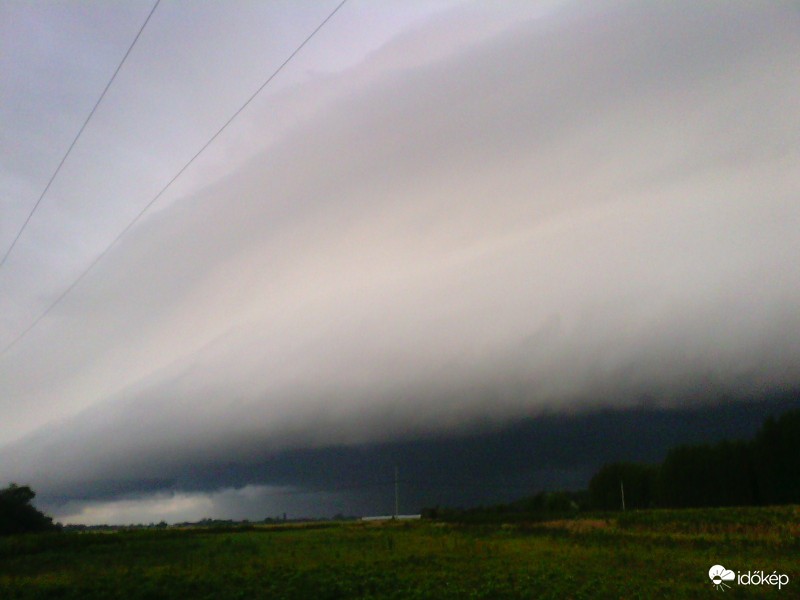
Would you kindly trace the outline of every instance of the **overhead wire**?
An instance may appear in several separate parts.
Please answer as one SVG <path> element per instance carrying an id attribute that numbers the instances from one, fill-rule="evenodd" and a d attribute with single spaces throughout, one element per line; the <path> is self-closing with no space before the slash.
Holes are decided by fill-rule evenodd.
<path id="1" fill-rule="evenodd" d="M 86 276 L 109 252 L 161 197 L 171 186 L 261 92 L 335 15 L 345 5 L 348 0 L 342 0 L 333 10 L 272 73 L 241 106 L 210 138 L 158 192 L 87 267 L 79 275 L 35 320 L 0 351 L 0 356 L 4 355 L 41 322 L 65 297 L 71 293 Z"/>
<path id="2" fill-rule="evenodd" d="M 156 1 L 137 33 L 96 102 L 61 159 L 40 195 L 29 212 L 26 218 L 0 261 L 0 269 L 4 265 L 41 203 L 87 126 L 91 120 L 139 39 L 161 0 Z"/>

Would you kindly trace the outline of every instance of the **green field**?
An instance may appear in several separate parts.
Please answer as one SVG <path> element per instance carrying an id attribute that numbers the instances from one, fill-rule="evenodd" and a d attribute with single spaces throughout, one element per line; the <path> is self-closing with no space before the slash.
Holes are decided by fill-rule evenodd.
<path id="1" fill-rule="evenodd" d="M 791 507 L 639 511 L 556 521 L 482 525 L 430 522 L 330 523 L 221 529 L 178 529 L 32 535 L 0 538 L 0 598 L 287 598 L 310 599 L 341 598 L 587 598 L 718 597 L 707 572 L 716 563 L 737 571 L 756 570 L 788 574 L 791 582 L 779 591 L 774 585 L 732 586 L 723 597 L 773 596 L 777 598 L 800 597 L 800 507 Z"/>

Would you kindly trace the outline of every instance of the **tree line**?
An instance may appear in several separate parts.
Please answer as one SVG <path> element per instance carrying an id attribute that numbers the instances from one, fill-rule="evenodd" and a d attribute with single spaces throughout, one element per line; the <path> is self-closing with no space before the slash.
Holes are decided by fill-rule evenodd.
<path id="1" fill-rule="evenodd" d="M 753 440 L 722 441 L 716 444 L 686 445 L 672 449 L 661 464 L 647 464 L 623 462 L 604 465 L 591 479 L 587 490 L 573 491 L 546 491 L 509 503 L 469 508 L 429 507 L 422 509 L 423 517 L 456 522 L 503 522 L 543 520 L 573 516 L 582 512 L 617 510 L 627 509 L 710 507 L 771 505 L 800 503 L 800 410 L 793 410 L 777 418 L 767 418 Z"/>
<path id="2" fill-rule="evenodd" d="M 592 508 L 606 510 L 622 509 L 623 504 L 629 509 L 661 507 L 667 508 L 731 506 L 750 506 L 800 503 L 800 410 L 787 412 L 778 418 L 769 417 L 752 440 L 723 441 L 716 444 L 686 445 L 672 449 L 661 464 L 651 465 L 632 463 L 618 463 L 606 465 L 591 479 L 589 486 L 589 500 Z"/>

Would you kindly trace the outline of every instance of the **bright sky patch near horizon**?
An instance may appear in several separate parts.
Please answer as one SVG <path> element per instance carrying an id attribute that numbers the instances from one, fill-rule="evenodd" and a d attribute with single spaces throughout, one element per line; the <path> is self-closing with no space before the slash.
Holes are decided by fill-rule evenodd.
<path id="1" fill-rule="evenodd" d="M 800 239 L 800 95 L 800 12 L 789 4 L 730 2 L 557 2 L 490 4 L 450 2 L 373 3 L 350 1 L 151 211 L 48 317 L 0 359 L 0 480 L 20 479 L 76 499 L 78 482 L 144 481 L 201 465 L 234 462 L 289 449 L 446 435 L 480 422 L 496 425 L 543 411 L 577 411 L 596 406 L 682 405 L 794 388 L 800 383 Z M 0 274 L 0 343 L 5 345 L 37 317 L 328 13 L 336 3 L 192 3 L 164 1 Z M 0 246 L 11 240 L 152 4 L 0 3 L 0 128 Z"/>

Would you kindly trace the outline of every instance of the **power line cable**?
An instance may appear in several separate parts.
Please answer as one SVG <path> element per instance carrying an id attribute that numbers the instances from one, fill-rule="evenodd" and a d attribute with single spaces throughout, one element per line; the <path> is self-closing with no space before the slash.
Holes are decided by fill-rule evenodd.
<path id="1" fill-rule="evenodd" d="M 0 261 L 0 268 L 3 266 L 19 240 L 60 171 L 88 124 L 94 115 L 105 96 L 137 42 L 159 4 L 161 0 L 156 0 L 152 8 L 113 74 L 87 117 L 69 146 L 39 197 L 33 206 L 3 257 Z"/>
<path id="2" fill-rule="evenodd" d="M 216 132 L 143 208 L 113 240 L 63 292 L 24 330 L 0 351 L 1 357 L 21 340 L 43 320 L 86 276 L 108 253 L 119 241 L 161 197 L 166 191 L 217 138 L 255 98 L 332 18 L 344 5 L 348 0 L 343 0 L 336 7 L 308 36 L 245 102 Z"/>

